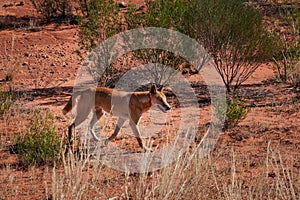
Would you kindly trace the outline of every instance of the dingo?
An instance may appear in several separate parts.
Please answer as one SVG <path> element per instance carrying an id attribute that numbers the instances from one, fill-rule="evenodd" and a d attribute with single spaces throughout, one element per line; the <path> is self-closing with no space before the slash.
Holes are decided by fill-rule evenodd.
<path id="1" fill-rule="evenodd" d="M 104 111 L 118 117 L 117 124 L 113 133 L 109 138 L 105 140 L 105 144 L 106 144 L 117 136 L 121 128 L 126 120 L 128 119 L 131 128 L 136 137 L 139 144 L 143 149 L 148 150 L 145 146 L 142 140 L 138 125 L 140 119 L 143 113 L 149 110 L 153 105 L 157 105 L 159 109 L 163 112 L 171 109 L 170 105 L 166 102 L 166 97 L 162 91 L 162 89 L 157 89 L 155 85 L 152 85 L 150 91 L 142 92 L 125 92 L 119 91 L 104 87 L 90 88 L 83 91 L 75 92 L 66 105 L 63 109 L 63 114 L 67 114 L 73 107 L 75 103 L 74 101 L 77 96 L 81 96 L 77 104 L 77 115 L 73 123 L 68 127 L 69 138 L 71 138 L 72 133 L 72 129 L 77 125 L 81 124 L 88 116 L 91 111 L 93 111 L 93 116 L 88 126 L 91 133 L 93 137 L 96 141 L 101 141 L 96 135 L 93 129 L 94 125 L 101 117 Z"/>

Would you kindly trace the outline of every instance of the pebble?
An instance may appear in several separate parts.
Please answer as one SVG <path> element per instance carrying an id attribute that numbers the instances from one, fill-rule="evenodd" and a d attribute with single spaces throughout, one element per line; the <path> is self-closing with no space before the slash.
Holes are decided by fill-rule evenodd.
<path id="1" fill-rule="evenodd" d="M 27 52 L 23 54 L 25 55 L 23 56 L 30 57 L 33 55 Z"/>
<path id="2" fill-rule="evenodd" d="M 28 62 L 24 62 L 23 61 L 22 66 L 28 66 Z"/>
<path id="3" fill-rule="evenodd" d="M 126 3 L 122 1 L 123 2 L 119 2 L 119 7 L 122 8 L 126 8 L 127 7 Z"/>

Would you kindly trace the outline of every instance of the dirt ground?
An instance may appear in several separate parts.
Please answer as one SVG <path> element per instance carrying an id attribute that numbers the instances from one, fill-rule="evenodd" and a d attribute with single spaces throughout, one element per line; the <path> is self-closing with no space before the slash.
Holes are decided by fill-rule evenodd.
<path id="1" fill-rule="evenodd" d="M 51 177 L 48 168 L 30 168 L 25 170 L 19 166 L 17 155 L 9 153 L 8 146 L 13 144 L 14 135 L 22 133 L 26 128 L 24 122 L 24 116 L 37 107 L 48 108 L 55 117 L 58 133 L 62 134 L 66 131 L 66 127 L 70 121 L 70 117 L 63 116 L 61 111 L 70 96 L 78 70 L 81 66 L 80 49 L 78 45 L 78 29 L 76 25 L 58 24 L 39 25 L 38 15 L 29 0 L 24 0 L 24 5 L 15 6 L 20 2 L 14 1 L 5 1 L 0 3 L 0 89 L 5 90 L 11 89 L 18 92 L 19 97 L 14 108 L 0 122 L 0 199 L 45 199 L 47 186 L 51 188 Z M 278 83 L 274 80 L 273 66 L 269 63 L 261 66 L 240 88 L 238 94 L 244 99 L 250 110 L 246 118 L 236 127 L 223 131 L 220 135 L 213 154 L 217 157 L 215 165 L 221 168 L 232 161 L 232 152 L 234 152 L 237 165 L 236 171 L 239 176 L 247 177 L 252 180 L 260 176 L 265 165 L 265 159 L 270 148 L 279 151 L 287 170 L 299 175 L 300 169 L 300 91 L 289 85 Z M 109 169 L 105 169 L 107 175 L 101 178 L 100 188 L 105 191 L 111 191 L 111 196 L 118 195 L 118 190 L 124 190 L 122 180 L 124 180 L 122 173 Z M 112 142 L 116 145 L 122 145 L 131 150 L 135 150 L 139 148 L 135 140 L 128 136 L 118 136 L 122 138 Z M 209 104 L 204 103 L 200 106 L 201 118 L 200 125 L 204 130 L 209 120 L 208 116 L 211 108 Z M 200 83 L 196 83 L 199 87 L 195 88 L 199 100 L 209 98 L 207 92 L 200 87 Z M 197 75 L 191 75 L 188 79 L 192 81 L 197 80 Z M 270 180 L 277 178 L 270 171 L 269 173 Z M 157 144 L 163 143 L 163 137 L 158 137 Z M 96 190 L 91 192 L 91 196 L 98 196 Z M 18 194 L 10 197 L 9 193 Z M 230 173 L 224 169 L 225 175 Z M 6 7 L 10 2 L 14 4 Z M 108 198 L 104 194 L 101 198 Z M 138 6 L 143 4 L 137 1 Z M 113 123 L 108 130 L 112 129 Z M 248 181 L 243 184 L 250 184 Z M 175 118 L 177 114 L 173 112 Z M 143 122 L 147 122 L 147 118 Z"/>

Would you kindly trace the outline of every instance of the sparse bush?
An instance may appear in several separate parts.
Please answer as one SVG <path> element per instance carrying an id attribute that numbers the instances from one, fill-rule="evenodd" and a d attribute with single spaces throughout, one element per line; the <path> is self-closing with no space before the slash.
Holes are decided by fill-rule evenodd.
<path id="1" fill-rule="evenodd" d="M 71 7 L 72 1 L 66 0 L 31 0 L 32 3 L 37 11 L 41 13 L 49 20 L 49 18 L 60 16 L 65 17 L 71 13 L 71 11 L 72 5 Z"/>
<path id="2" fill-rule="evenodd" d="M 273 57 L 273 61 L 275 64 L 275 72 L 277 76 L 278 79 L 284 83 L 293 83 L 293 77 L 298 74 L 294 74 L 297 72 L 296 67 L 298 61 L 299 63 L 300 53 L 300 43 L 293 43 L 295 44 L 291 46 L 287 43 L 289 42 L 285 40 L 284 41 L 280 41 L 281 46 L 282 45 L 280 53 L 276 55 Z M 296 45 L 298 46 L 293 46 Z"/>
<path id="3" fill-rule="evenodd" d="M 22 136 L 18 135 L 16 139 L 16 151 L 20 154 L 21 158 L 25 165 L 34 165 L 32 164 L 41 165 L 52 164 L 55 162 L 59 161 L 60 157 L 61 150 L 62 144 L 61 138 L 57 135 L 56 128 L 54 124 L 54 118 L 52 114 L 39 110 L 35 110 L 29 118 L 29 128 L 27 132 Z"/>
<path id="4" fill-rule="evenodd" d="M 275 48 L 273 39 L 263 26 L 262 21 L 262 17 L 258 11 L 252 7 L 245 5 L 243 0 L 216 0 L 212 1 L 208 0 L 192 0 L 189 9 L 186 13 L 184 21 L 184 25 L 186 28 L 186 33 L 197 40 L 211 55 L 216 65 L 217 70 L 221 76 L 228 92 L 233 91 L 233 92 L 245 81 L 246 81 L 261 64 L 263 62 L 272 58 Z"/>
<path id="5" fill-rule="evenodd" d="M 290 83 L 296 86 L 298 86 L 300 82 L 300 73 L 297 65 L 300 61 L 300 14 L 298 6 L 299 2 L 294 0 L 293 1 L 278 3 L 280 2 L 275 2 L 278 7 L 279 15 L 279 20 L 284 24 L 279 26 L 278 22 L 276 21 L 273 22 L 273 32 L 277 37 L 277 41 L 280 45 L 280 52 L 273 57 L 273 61 L 275 64 L 275 72 L 280 80 L 284 83 Z M 284 26 L 284 29 L 281 28 Z"/>
<path id="6" fill-rule="evenodd" d="M 11 105 L 12 106 L 16 99 L 16 96 L 11 92 L 5 92 L 0 90 L 0 117 L 2 117 L 2 116 L 6 111 L 10 109 Z"/>

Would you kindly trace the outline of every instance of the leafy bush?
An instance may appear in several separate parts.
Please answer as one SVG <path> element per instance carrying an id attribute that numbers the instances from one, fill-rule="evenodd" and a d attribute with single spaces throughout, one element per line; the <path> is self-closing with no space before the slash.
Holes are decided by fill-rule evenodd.
<path id="1" fill-rule="evenodd" d="M 52 114 L 39 110 L 35 110 L 29 118 L 29 128 L 24 136 L 17 136 L 16 143 L 15 147 L 17 152 L 21 155 L 22 160 L 26 165 L 30 165 L 34 164 L 41 165 L 52 164 L 55 162 L 59 161 L 62 144 L 60 137 L 56 134 L 56 128 L 54 124 L 54 118 Z"/>
<path id="2" fill-rule="evenodd" d="M 235 126 L 241 121 L 245 118 L 249 111 L 249 110 L 243 102 L 234 97 L 232 100 L 228 100 L 227 103 L 227 108 L 225 122 L 225 128 L 230 128 Z"/>
<path id="3" fill-rule="evenodd" d="M 226 86 L 228 92 L 236 90 L 243 82 L 247 80 L 254 71 L 266 60 L 271 59 L 274 54 L 275 46 L 274 40 L 264 28 L 262 22 L 262 18 L 259 12 L 252 7 L 245 5 L 243 0 L 192 0 L 184 18 L 184 25 L 186 28 L 186 33 L 197 40 L 211 55 L 216 65 L 216 68 Z"/>

